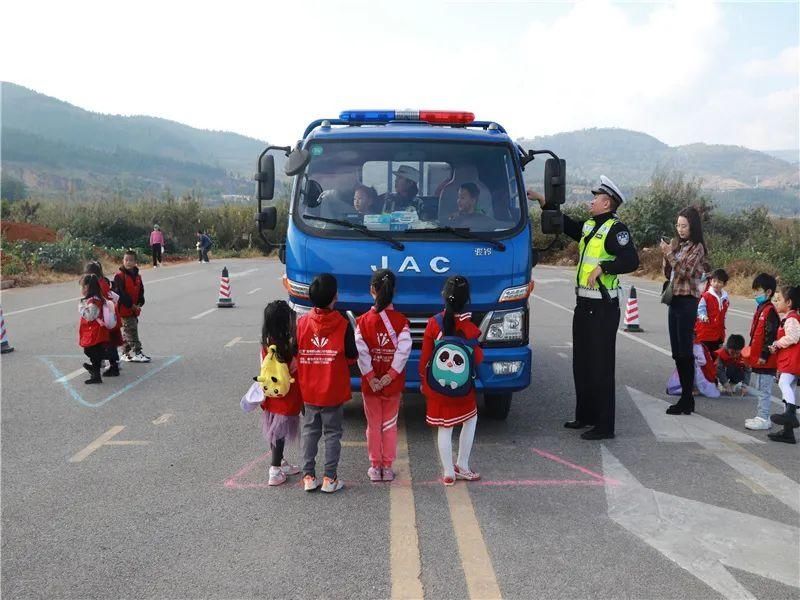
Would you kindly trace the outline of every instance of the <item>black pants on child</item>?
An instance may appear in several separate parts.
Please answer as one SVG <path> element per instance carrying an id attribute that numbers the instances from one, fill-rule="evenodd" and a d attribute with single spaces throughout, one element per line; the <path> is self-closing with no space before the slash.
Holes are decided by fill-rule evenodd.
<path id="1" fill-rule="evenodd" d="M 280 467 L 283 459 L 284 452 L 285 439 L 280 439 L 276 440 L 275 444 L 271 446 L 271 467 Z"/>
<path id="2" fill-rule="evenodd" d="M 99 373 L 101 367 L 101 363 L 106 354 L 106 344 L 101 343 L 93 346 L 85 347 L 84 350 L 85 355 L 88 357 L 93 369 Z"/>

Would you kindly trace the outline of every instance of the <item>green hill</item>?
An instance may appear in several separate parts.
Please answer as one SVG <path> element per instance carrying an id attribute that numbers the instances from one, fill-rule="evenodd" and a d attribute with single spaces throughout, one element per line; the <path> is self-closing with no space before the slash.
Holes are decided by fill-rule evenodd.
<path id="1" fill-rule="evenodd" d="M 111 193 L 127 197 L 162 193 L 167 187 L 177 194 L 192 189 L 210 199 L 226 194 L 253 194 L 252 175 L 258 155 L 265 145 L 263 141 L 227 132 L 201 130 L 163 119 L 143 116 L 126 117 L 93 113 L 14 84 L 2 82 L 2 155 L 4 172 L 24 181 L 33 194 L 61 198 L 78 191 L 82 197 L 97 197 Z"/>
<path id="2" fill-rule="evenodd" d="M 774 213 L 795 214 L 800 210 L 800 174 L 796 165 L 769 154 L 737 146 L 697 144 L 672 147 L 644 133 L 614 128 L 597 128 L 517 140 L 524 148 L 550 149 L 568 161 L 568 199 L 574 201 L 583 199 L 602 173 L 609 176 L 630 195 L 635 195 L 637 189 L 647 185 L 655 170 L 673 170 L 682 172 L 688 176 L 701 178 L 704 187 L 723 209 L 732 210 L 754 205 L 767 205 Z M 526 180 L 535 185 L 541 184 L 543 163 L 538 160 L 526 170 Z"/>

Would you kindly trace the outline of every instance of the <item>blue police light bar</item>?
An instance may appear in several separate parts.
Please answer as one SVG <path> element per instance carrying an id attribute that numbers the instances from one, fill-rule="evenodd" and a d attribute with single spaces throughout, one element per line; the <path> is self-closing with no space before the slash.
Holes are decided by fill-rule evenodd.
<path id="1" fill-rule="evenodd" d="M 345 122 L 356 123 L 383 123 L 396 120 L 423 121 L 438 124 L 465 125 L 474 122 L 474 114 L 470 112 L 459 111 L 405 110 L 348 110 L 340 112 L 340 119 Z"/>

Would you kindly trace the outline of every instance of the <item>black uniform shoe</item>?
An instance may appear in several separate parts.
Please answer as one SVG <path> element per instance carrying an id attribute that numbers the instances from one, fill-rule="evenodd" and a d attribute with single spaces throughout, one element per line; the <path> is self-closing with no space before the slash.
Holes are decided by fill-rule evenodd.
<path id="1" fill-rule="evenodd" d="M 790 428 L 785 428 L 779 432 L 769 433 L 767 437 L 773 441 L 782 442 L 792 444 L 796 444 L 796 441 L 793 430 Z"/>
<path id="2" fill-rule="evenodd" d="M 103 376 L 119 376 L 120 374 L 119 368 L 118 365 L 111 365 L 109 368 L 102 372 Z"/>
<path id="3" fill-rule="evenodd" d="M 789 426 L 792 428 L 796 428 L 800 427 L 800 423 L 798 420 L 796 413 L 796 406 L 787 404 L 785 413 L 779 414 L 773 414 L 770 418 L 773 423 L 780 425 Z"/>
<path id="4" fill-rule="evenodd" d="M 576 420 L 565 422 L 564 425 L 565 428 L 574 429 L 581 429 L 587 427 L 591 427 L 592 424 L 582 421 L 576 419 Z"/>
<path id="5" fill-rule="evenodd" d="M 92 373 L 91 379 L 85 380 L 84 384 L 95 384 L 102 383 L 102 380 L 100 376 L 99 370 L 97 371 Z"/>
<path id="6" fill-rule="evenodd" d="M 614 433 L 598 429 L 597 427 L 593 427 L 593 428 L 581 434 L 580 437 L 585 440 L 593 440 L 612 439 L 615 437 Z"/>
<path id="7" fill-rule="evenodd" d="M 93 366 L 89 363 L 83 363 L 82 366 L 90 373 L 92 372 L 93 368 Z"/>

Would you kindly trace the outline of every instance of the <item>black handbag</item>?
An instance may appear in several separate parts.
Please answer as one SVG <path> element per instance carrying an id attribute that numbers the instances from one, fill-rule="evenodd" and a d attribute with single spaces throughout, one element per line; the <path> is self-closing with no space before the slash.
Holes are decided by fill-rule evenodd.
<path id="1" fill-rule="evenodd" d="M 661 302 L 666 305 L 670 305 L 672 301 L 673 297 L 673 283 L 672 279 L 665 281 L 662 287 Z"/>

